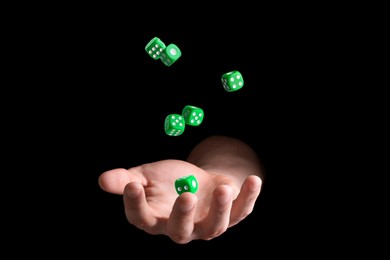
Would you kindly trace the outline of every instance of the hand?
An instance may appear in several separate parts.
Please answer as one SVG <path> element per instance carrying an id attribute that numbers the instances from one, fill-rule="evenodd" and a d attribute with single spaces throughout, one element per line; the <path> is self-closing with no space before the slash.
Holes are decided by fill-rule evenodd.
<path id="1" fill-rule="evenodd" d="M 142 165 L 128 169 L 114 169 L 103 173 L 99 178 L 100 187 L 107 192 L 123 195 L 126 218 L 132 224 L 150 234 L 162 234 L 168 236 L 176 243 L 184 244 L 194 240 L 210 240 L 221 235 L 229 228 L 243 220 L 251 213 L 261 188 L 261 180 L 258 176 L 252 175 L 247 177 L 241 187 L 231 176 L 221 173 L 206 171 L 188 162 L 179 160 L 164 160 Z M 199 188 L 196 193 L 185 192 L 179 196 L 176 191 L 174 185 L 176 179 L 188 175 L 194 175 L 197 179 Z"/>

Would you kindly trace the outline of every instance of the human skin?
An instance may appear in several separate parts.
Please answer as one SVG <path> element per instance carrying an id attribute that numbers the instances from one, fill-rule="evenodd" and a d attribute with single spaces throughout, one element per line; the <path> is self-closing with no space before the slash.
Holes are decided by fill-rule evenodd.
<path id="1" fill-rule="evenodd" d="M 202 141 L 193 148 L 186 160 L 168 159 L 144 164 L 127 169 L 119 168 L 106 171 L 99 176 L 99 184 L 103 191 L 123 196 L 125 214 L 128 222 L 152 235 L 165 235 L 178 244 L 185 244 L 195 240 L 210 240 L 221 235 L 229 228 L 244 220 L 253 210 L 256 200 L 260 194 L 263 177 L 262 165 L 257 155 L 249 145 L 237 139 L 224 136 L 211 136 Z M 179 196 L 175 190 L 174 185 L 175 179 L 191 174 L 197 178 L 199 188 L 196 193 L 185 192 Z"/>

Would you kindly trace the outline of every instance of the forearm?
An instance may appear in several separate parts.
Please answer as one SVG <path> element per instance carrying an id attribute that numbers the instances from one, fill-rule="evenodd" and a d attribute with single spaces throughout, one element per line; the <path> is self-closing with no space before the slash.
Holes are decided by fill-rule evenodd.
<path id="1" fill-rule="evenodd" d="M 255 175 L 263 179 L 263 170 L 259 158 L 253 149 L 247 144 L 237 139 L 224 136 L 212 136 L 207 138 L 194 147 L 187 159 L 187 161 L 209 172 L 221 173 L 230 175 L 240 184 L 250 175 Z"/>

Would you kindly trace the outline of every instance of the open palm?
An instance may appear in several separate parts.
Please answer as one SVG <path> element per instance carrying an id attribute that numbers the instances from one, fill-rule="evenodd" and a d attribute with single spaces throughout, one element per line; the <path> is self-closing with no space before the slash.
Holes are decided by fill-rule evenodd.
<path id="1" fill-rule="evenodd" d="M 237 187 L 233 179 L 226 175 L 214 172 L 208 172 L 188 162 L 179 160 L 163 160 L 146 164 L 128 169 L 116 169 L 105 172 L 99 177 L 99 184 L 103 190 L 116 194 L 123 194 L 126 217 L 130 223 L 151 234 L 165 234 L 178 243 L 187 243 L 192 240 L 199 239 L 208 240 L 218 236 L 223 233 L 230 227 L 236 224 L 246 217 L 252 210 L 256 199 L 260 191 L 260 179 L 255 176 L 249 176 L 241 187 Z M 189 175 L 194 175 L 198 182 L 199 188 L 195 194 L 188 192 L 178 195 L 174 185 L 176 179 Z"/>

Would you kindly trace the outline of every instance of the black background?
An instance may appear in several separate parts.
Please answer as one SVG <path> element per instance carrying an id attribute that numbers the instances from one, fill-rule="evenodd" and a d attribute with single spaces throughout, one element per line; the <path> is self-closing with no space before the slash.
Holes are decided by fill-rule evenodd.
<path id="1" fill-rule="evenodd" d="M 87 210 L 86 227 L 94 223 L 98 244 L 104 245 L 108 238 L 110 243 L 129 244 L 133 247 L 150 243 L 164 252 L 172 250 L 192 250 L 197 251 L 208 248 L 219 251 L 227 245 L 235 245 L 243 251 L 248 245 L 254 246 L 254 240 L 266 247 L 288 240 L 305 237 L 322 230 L 317 223 L 309 224 L 316 214 L 313 200 L 311 196 L 317 184 L 320 165 L 315 166 L 316 154 L 310 154 L 311 145 L 321 146 L 326 136 L 317 133 L 322 114 L 321 101 L 321 89 L 325 91 L 325 79 L 316 77 L 315 59 L 323 57 L 324 53 L 319 54 L 314 43 L 319 39 L 305 37 L 307 32 L 283 30 L 272 33 L 262 30 L 249 33 L 234 28 L 224 31 L 179 33 L 154 31 L 128 35 L 108 29 L 92 35 L 85 67 L 89 75 L 84 85 L 91 87 L 91 95 L 79 100 L 80 106 L 85 101 L 87 114 L 82 118 L 81 125 L 88 124 L 85 136 L 87 153 L 93 153 L 93 168 L 82 172 L 72 171 L 75 179 L 81 176 L 87 180 L 86 187 L 92 188 L 88 204 L 95 205 L 92 215 Z M 96 179 L 102 171 L 118 167 L 128 167 L 165 158 L 185 158 L 196 143 L 211 134 L 224 134 L 242 139 L 250 144 L 257 151 L 265 166 L 268 178 L 253 214 L 244 221 L 219 238 L 209 242 L 195 242 L 179 247 L 166 238 L 149 236 L 129 225 L 125 220 L 121 198 L 102 192 L 97 186 Z M 205 119 L 201 126 L 186 129 L 183 135 L 178 137 L 168 137 L 163 130 L 163 121 L 168 114 L 180 112 L 187 103 L 201 107 L 205 110 Z M 174 43 L 181 48 L 182 56 L 171 68 L 150 58 L 144 50 L 146 43 L 156 35 L 167 44 Z M 240 91 L 229 93 L 224 90 L 220 82 L 221 74 L 233 70 L 239 70 L 244 77 L 245 85 Z M 307 187 L 295 186 L 302 179 Z M 306 225 L 313 226 L 307 230 Z M 309 171 L 311 176 L 304 175 Z"/>
<path id="2" fill-rule="evenodd" d="M 305 254 L 308 247 L 328 250 L 342 246 L 343 229 L 335 231 L 337 224 L 344 221 L 332 199 L 337 188 L 334 181 L 329 181 L 329 175 L 338 160 L 344 144 L 334 145 L 335 138 L 344 134 L 338 126 L 344 121 L 343 116 L 333 116 L 343 94 L 334 82 L 340 72 L 339 67 L 333 64 L 335 52 L 339 47 L 337 37 L 326 37 L 328 32 L 317 26 L 302 26 L 298 24 L 273 24 L 272 28 L 266 26 L 248 31 L 233 27 L 218 30 L 178 31 L 135 31 L 123 25 L 91 22 L 69 27 L 65 24 L 44 32 L 44 42 L 37 34 L 28 39 L 43 45 L 34 53 L 29 52 L 25 66 L 35 68 L 29 79 L 39 86 L 23 93 L 27 101 L 30 93 L 41 98 L 28 101 L 34 103 L 34 109 L 26 109 L 22 112 L 29 130 L 22 135 L 23 148 L 19 152 L 31 159 L 29 178 L 40 185 L 28 185 L 29 203 L 25 203 L 33 231 L 21 239 L 28 241 L 38 233 L 61 252 L 73 255 L 94 252 L 129 255 L 138 251 L 150 257 L 212 252 L 224 258 L 234 252 L 252 255 L 257 252 L 283 254 L 285 250 Z M 152 236 L 133 227 L 126 221 L 121 196 L 106 193 L 98 187 L 98 177 L 102 172 L 115 168 L 124 168 L 168 158 L 185 159 L 193 146 L 206 137 L 213 134 L 229 135 L 245 141 L 255 149 L 263 163 L 266 174 L 262 192 L 251 215 L 220 237 L 209 241 L 194 241 L 186 245 L 177 245 L 165 236 Z M 176 137 L 167 136 L 163 129 L 163 121 L 168 114 L 180 112 L 188 104 L 203 107 L 206 116 L 201 126 L 187 127 L 183 135 Z M 156 35 L 167 45 L 173 42 L 182 50 L 182 57 L 170 67 L 149 57 L 145 51 L 146 44 Z M 241 71 L 245 86 L 237 92 L 225 92 L 220 81 L 221 74 L 233 70 Z M 332 235 L 332 241 L 322 241 L 327 235 Z"/>

